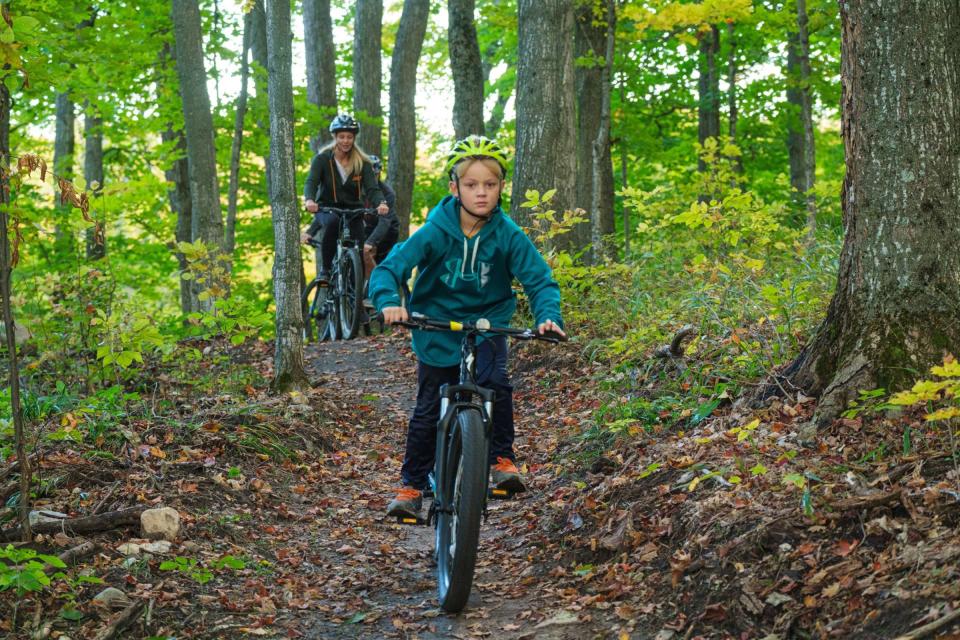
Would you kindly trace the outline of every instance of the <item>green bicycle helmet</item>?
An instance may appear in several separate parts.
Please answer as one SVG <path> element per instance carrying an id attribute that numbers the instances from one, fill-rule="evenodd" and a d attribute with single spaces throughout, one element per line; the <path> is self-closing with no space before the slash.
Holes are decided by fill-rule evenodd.
<path id="1" fill-rule="evenodd" d="M 445 169 L 450 176 L 450 180 L 456 180 L 455 167 L 464 160 L 472 158 L 490 158 L 496 160 L 502 171 L 502 178 L 506 179 L 507 169 L 507 154 L 497 143 L 484 136 L 476 135 L 471 135 L 454 143 L 448 155 Z"/>

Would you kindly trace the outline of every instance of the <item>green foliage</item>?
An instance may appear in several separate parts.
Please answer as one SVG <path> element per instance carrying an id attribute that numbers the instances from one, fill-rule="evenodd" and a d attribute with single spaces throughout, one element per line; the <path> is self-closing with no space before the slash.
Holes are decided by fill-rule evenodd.
<path id="1" fill-rule="evenodd" d="M 209 568 L 196 559 L 179 556 L 161 563 L 158 568 L 162 571 L 173 571 L 186 575 L 202 586 L 214 578 L 214 571 L 233 570 L 242 570 L 246 566 L 244 561 L 233 556 L 225 555 L 211 563 Z"/>
<path id="2" fill-rule="evenodd" d="M 15 589 L 20 598 L 28 592 L 39 591 L 51 584 L 51 577 L 46 574 L 51 569 L 66 569 L 65 563 L 57 557 L 38 553 L 31 549 L 18 549 L 8 544 L 6 548 L 0 549 L 0 591 Z M 57 572 L 52 577 L 64 577 L 63 573 Z"/>

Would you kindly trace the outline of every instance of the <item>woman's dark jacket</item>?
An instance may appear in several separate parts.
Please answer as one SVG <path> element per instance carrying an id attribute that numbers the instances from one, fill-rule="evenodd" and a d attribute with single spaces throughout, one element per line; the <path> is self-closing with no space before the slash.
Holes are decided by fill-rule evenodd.
<path id="1" fill-rule="evenodd" d="M 379 180 L 379 186 L 384 195 L 387 204 L 389 208 L 389 212 L 384 215 L 375 215 L 371 214 L 365 215 L 365 223 L 367 231 L 366 243 L 376 247 L 382 242 L 389 232 L 393 231 L 394 239 L 399 231 L 399 221 L 397 217 L 395 209 L 396 195 L 393 189 L 385 182 Z"/>
<path id="2" fill-rule="evenodd" d="M 336 167 L 333 148 L 314 155 L 304 189 L 304 200 L 313 200 L 322 206 L 350 209 L 363 208 L 365 201 L 370 202 L 375 207 L 385 200 L 377 179 L 369 162 L 364 161 L 360 175 L 349 174 L 345 182 L 340 180 L 340 173 Z"/>

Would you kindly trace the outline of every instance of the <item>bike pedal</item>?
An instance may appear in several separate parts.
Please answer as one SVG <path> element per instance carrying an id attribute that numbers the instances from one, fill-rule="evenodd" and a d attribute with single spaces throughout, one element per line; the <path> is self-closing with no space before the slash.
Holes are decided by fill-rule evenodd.
<path id="1" fill-rule="evenodd" d="M 413 525 L 425 525 L 429 522 L 427 519 L 420 516 L 415 517 L 415 518 L 403 516 L 399 516 L 396 518 L 398 524 Z"/>
<path id="2" fill-rule="evenodd" d="M 506 489 L 490 488 L 488 490 L 488 498 L 496 500 L 507 500 L 512 499 L 515 494 L 515 492 Z"/>

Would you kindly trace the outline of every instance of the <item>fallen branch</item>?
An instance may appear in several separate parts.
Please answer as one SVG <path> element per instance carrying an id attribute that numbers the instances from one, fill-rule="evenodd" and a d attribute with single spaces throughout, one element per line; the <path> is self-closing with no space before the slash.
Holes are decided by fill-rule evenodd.
<path id="1" fill-rule="evenodd" d="M 693 335 L 697 329 L 692 325 L 688 324 L 681 327 L 675 335 L 670 344 L 661 346 L 654 353 L 654 357 L 661 358 L 678 358 L 683 356 L 682 344 L 685 339 Z"/>
<path id="2" fill-rule="evenodd" d="M 31 528 L 33 533 L 51 533 L 62 532 L 68 534 L 77 534 L 104 531 L 127 525 L 140 523 L 140 514 L 148 508 L 144 505 L 85 517 L 66 519 L 53 522 L 38 523 Z M 10 541 L 18 539 L 21 534 L 20 526 L 0 532 L 0 542 Z"/>
<path id="3" fill-rule="evenodd" d="M 884 505 L 889 503 L 899 501 L 903 489 L 897 489 L 891 492 L 875 494 L 838 501 L 830 505 L 838 512 L 857 510 L 863 510 Z M 828 514 L 831 516 L 839 517 L 839 513 L 835 514 Z"/>
<path id="4" fill-rule="evenodd" d="M 101 547 L 95 542 L 87 541 L 68 550 L 58 555 L 58 558 L 67 565 L 75 564 L 80 560 L 96 552 Z"/>
<path id="5" fill-rule="evenodd" d="M 945 615 L 939 619 L 915 629 L 904 635 L 899 636 L 894 640 L 918 640 L 932 634 L 943 627 L 948 625 L 955 621 L 960 620 L 960 608 L 952 612 Z"/>

